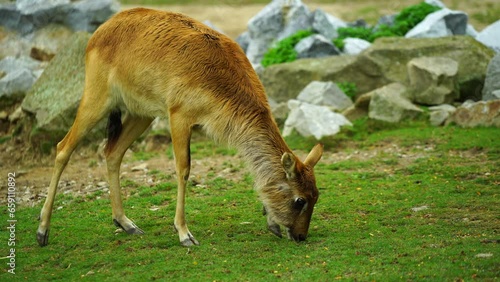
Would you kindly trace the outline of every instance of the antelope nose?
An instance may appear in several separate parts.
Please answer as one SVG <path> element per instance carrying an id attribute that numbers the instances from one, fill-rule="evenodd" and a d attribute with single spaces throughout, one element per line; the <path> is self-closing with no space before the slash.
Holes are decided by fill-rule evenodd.
<path id="1" fill-rule="evenodd" d="M 297 236 L 297 241 L 305 241 L 306 239 L 306 235 L 300 234 Z"/>

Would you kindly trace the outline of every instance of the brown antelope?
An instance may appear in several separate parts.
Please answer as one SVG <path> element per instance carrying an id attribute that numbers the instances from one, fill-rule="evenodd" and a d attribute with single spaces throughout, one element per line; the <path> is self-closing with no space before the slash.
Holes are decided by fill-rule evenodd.
<path id="1" fill-rule="evenodd" d="M 48 244 L 50 222 L 54 199 L 60 177 L 72 153 L 79 142 L 101 119 L 108 115 L 108 141 L 105 149 L 113 222 L 129 234 L 143 234 L 142 230 L 126 217 L 122 205 L 119 176 L 120 165 L 124 154 L 128 148 L 148 127 L 156 116 L 169 116 L 178 185 L 177 204 L 174 222 L 181 244 L 187 246 L 199 244 L 187 227 L 185 216 L 185 190 L 190 171 L 190 138 L 193 127 L 198 126 L 217 141 L 221 141 L 236 147 L 249 164 L 255 175 L 255 188 L 264 206 L 268 227 L 275 235 L 281 237 L 281 226 L 285 226 L 289 238 L 299 242 L 306 239 L 313 209 L 318 197 L 313 168 L 322 156 L 323 146 L 319 144 L 314 147 L 303 163 L 294 155 L 284 141 L 272 116 L 263 87 L 241 48 L 231 39 L 186 16 L 176 13 L 138 8 L 120 12 L 98 28 L 89 41 L 86 51 L 86 72 L 84 93 L 73 125 L 62 141 L 58 142 L 54 169 L 45 203 L 41 211 L 37 239 L 41 247 Z M 121 110 L 127 112 L 122 123 Z"/>

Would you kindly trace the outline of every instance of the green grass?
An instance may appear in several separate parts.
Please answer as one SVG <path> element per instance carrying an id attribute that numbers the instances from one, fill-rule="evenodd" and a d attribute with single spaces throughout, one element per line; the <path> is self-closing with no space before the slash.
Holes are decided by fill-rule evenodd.
<path id="1" fill-rule="evenodd" d="M 175 208 L 176 183 L 174 177 L 154 187 L 124 179 L 121 186 L 130 196 L 123 202 L 127 213 L 147 234 L 138 237 L 116 232 L 111 220 L 110 201 L 101 192 L 89 197 L 57 196 L 52 222 L 49 246 L 40 248 L 34 240 L 40 206 L 19 208 L 16 212 L 16 276 L 9 274 L 5 263 L 0 277 L 1 281 L 65 281 L 80 280 L 103 281 L 140 281 L 147 280 L 182 281 L 268 281 L 277 279 L 303 281 L 357 280 L 366 281 L 440 281 L 467 280 L 496 281 L 500 272 L 498 240 L 500 221 L 499 190 L 500 131 L 496 128 L 461 129 L 453 126 L 435 128 L 418 121 L 395 127 L 365 121 L 357 123 L 349 132 L 329 140 L 322 140 L 326 147 L 325 157 L 315 169 L 321 196 L 316 206 L 307 241 L 299 244 L 273 236 L 266 228 L 261 206 L 252 188 L 252 178 L 248 176 L 238 182 L 213 176 L 202 186 L 189 185 L 187 201 L 187 216 L 190 229 L 202 245 L 188 249 L 180 246 L 172 225 Z M 214 157 L 227 153 L 227 149 L 217 150 L 215 145 L 208 146 L 205 141 L 193 142 L 193 158 Z M 293 136 L 287 139 L 294 149 L 309 148 L 316 141 Z M 331 161 L 330 154 L 350 151 L 351 159 Z M 8 232 L 1 232 L 0 240 L 6 246 Z M 5 208 L 1 214 L 1 221 L 6 223 L 7 215 Z M 428 206 L 425 210 L 411 211 L 416 207 Z M 358 157 L 366 153 L 374 155 L 369 158 Z M 483 259 L 477 254 L 493 254 Z M 389 150 L 397 145 L 398 151 Z M 156 176 L 163 172 L 153 171 Z"/>

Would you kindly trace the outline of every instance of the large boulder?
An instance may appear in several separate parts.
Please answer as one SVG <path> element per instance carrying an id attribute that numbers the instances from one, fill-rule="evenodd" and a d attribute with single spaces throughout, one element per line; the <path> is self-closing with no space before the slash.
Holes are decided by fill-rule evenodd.
<path id="1" fill-rule="evenodd" d="M 497 53 L 493 59 L 490 62 L 488 66 L 486 77 L 482 94 L 482 100 L 489 100 L 500 99 L 500 53 Z"/>
<path id="2" fill-rule="evenodd" d="M 248 23 L 249 41 L 246 50 L 246 54 L 252 64 L 256 65 L 260 63 L 264 54 L 274 42 L 289 36 L 300 30 L 305 30 L 311 28 L 311 14 L 307 7 L 299 0 L 274 0 L 256 15 L 250 19 Z"/>
<path id="3" fill-rule="evenodd" d="M 477 34 L 479 35 L 476 36 L 476 40 L 491 48 L 497 52 L 498 53 L 500 53 L 500 20 L 498 20 L 487 27 Z"/>
<path id="4" fill-rule="evenodd" d="M 22 34 L 29 34 L 49 24 L 53 23 L 66 25 L 76 31 L 82 30 L 92 32 L 112 15 L 119 11 L 119 3 L 115 0 L 84 0 L 80 1 L 60 0 L 17 0 L 16 3 L 8 3 L 0 6 L 0 25 L 19 32 Z"/>
<path id="5" fill-rule="evenodd" d="M 339 132 L 342 126 L 351 126 L 352 124 L 342 115 L 331 111 L 328 107 L 315 105 L 291 99 L 288 103 L 290 110 L 289 116 L 285 122 L 283 133 L 284 136 L 288 136 L 295 130 L 304 137 L 313 136 L 318 140 L 326 136 L 332 136 Z"/>
<path id="6" fill-rule="evenodd" d="M 347 27 L 347 24 L 343 21 L 329 14 L 319 8 L 314 11 L 312 23 L 312 27 L 314 31 L 322 35 L 330 40 L 337 38 L 338 34 L 337 29 L 341 27 Z"/>
<path id="7" fill-rule="evenodd" d="M 373 119 L 394 123 L 402 121 L 402 120 L 415 117 L 422 113 L 423 111 L 412 103 L 408 98 L 408 90 L 403 84 L 397 83 L 392 83 L 373 92 L 369 106 L 369 117 Z"/>
<path id="8" fill-rule="evenodd" d="M 446 122 L 447 124 L 454 123 L 460 126 L 465 127 L 491 126 L 500 127 L 500 100 L 492 100 L 488 101 L 482 101 L 476 102 L 466 101 L 463 105 L 459 107 L 452 113 L 450 117 Z"/>
<path id="9" fill-rule="evenodd" d="M 34 129 L 31 133 L 30 140 L 36 144 L 46 143 L 50 144 L 54 144 L 62 139 L 67 131 L 71 126 L 74 120 L 79 102 L 83 93 L 85 73 L 84 72 L 84 66 L 85 50 L 89 39 L 91 35 L 86 32 L 77 32 L 70 37 L 67 42 L 50 62 L 40 78 L 33 86 L 24 99 L 22 105 L 23 110 L 34 115 L 35 120 Z M 103 137 L 102 130 L 97 129 L 85 137 L 89 140 L 98 137 Z"/>
<path id="10" fill-rule="evenodd" d="M 450 103 L 458 98 L 458 92 L 455 86 L 455 81 L 458 70 L 458 63 L 451 59 L 444 57 L 419 57 L 411 60 L 408 64 L 409 83 L 413 94 L 412 100 L 416 103 L 430 105 L 437 105 L 445 103 Z"/>
<path id="11" fill-rule="evenodd" d="M 407 63 L 412 59 L 424 56 L 433 57 L 445 57 L 458 62 L 458 70 L 456 81 L 460 91 L 460 100 L 465 100 L 469 98 L 479 99 L 486 74 L 487 65 L 494 55 L 494 51 L 468 36 L 451 36 L 440 38 L 380 38 L 366 50 L 357 56 L 335 56 L 318 59 L 302 59 L 294 62 L 269 66 L 263 71 L 261 78 L 267 93 L 277 101 L 283 101 L 295 98 L 302 89 L 313 80 L 340 82 L 351 82 L 356 84 L 359 94 L 365 93 L 383 86 L 392 82 L 399 82 L 404 84 L 408 82 Z"/>
<path id="12" fill-rule="evenodd" d="M 330 41 L 323 36 L 319 34 L 315 34 L 305 38 L 300 41 L 295 45 L 294 49 L 297 53 L 297 58 L 316 58 L 337 55 L 341 53 L 335 45 Z"/>
<path id="13" fill-rule="evenodd" d="M 332 109 L 337 111 L 341 111 L 353 105 L 352 101 L 337 85 L 331 82 L 313 81 L 305 87 L 300 93 L 297 98 L 298 100 L 312 104 L 317 105 L 326 106 Z"/>
<path id="14" fill-rule="evenodd" d="M 467 24 L 468 20 L 468 16 L 464 12 L 458 11 L 453 11 L 446 8 L 442 9 L 428 15 L 425 19 L 418 24 L 405 35 L 405 37 L 410 38 L 421 38 L 440 37 L 454 35 L 462 35 L 466 34 Z"/>
<path id="15" fill-rule="evenodd" d="M 26 56 L 16 57 L 9 56 L 0 61 L 0 109 L 3 109 L 13 104 L 21 101 L 32 86 L 35 81 L 36 81 L 43 71 L 40 62 Z"/>

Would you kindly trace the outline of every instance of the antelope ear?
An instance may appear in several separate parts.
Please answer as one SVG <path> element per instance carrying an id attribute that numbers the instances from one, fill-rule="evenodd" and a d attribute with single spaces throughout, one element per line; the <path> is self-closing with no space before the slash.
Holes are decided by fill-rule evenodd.
<path id="1" fill-rule="evenodd" d="M 296 162 L 295 157 L 290 153 L 286 152 L 282 155 L 281 162 L 286 174 L 287 179 L 292 179 L 295 177 L 296 169 Z"/>
<path id="2" fill-rule="evenodd" d="M 304 162 L 304 164 L 308 165 L 309 166 L 314 167 L 316 164 L 320 159 L 323 153 L 323 145 L 321 144 L 316 144 L 306 158 Z"/>

